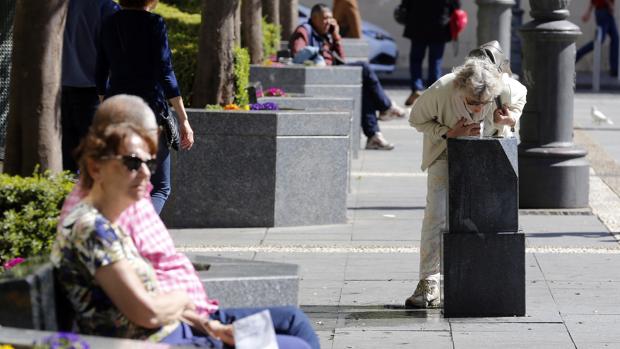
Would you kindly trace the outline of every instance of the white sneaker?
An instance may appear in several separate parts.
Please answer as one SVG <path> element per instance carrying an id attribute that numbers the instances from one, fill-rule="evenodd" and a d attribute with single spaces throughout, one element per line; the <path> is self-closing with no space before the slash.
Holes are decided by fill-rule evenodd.
<path id="1" fill-rule="evenodd" d="M 412 296 L 406 299 L 405 306 L 407 308 L 436 308 L 440 306 L 440 291 L 438 282 L 433 280 L 420 280 Z"/>
<path id="2" fill-rule="evenodd" d="M 387 121 L 398 118 L 405 118 L 407 115 L 407 110 L 403 108 L 400 107 L 394 103 L 393 102 L 389 109 L 385 111 L 379 113 L 379 115 L 378 119 L 382 121 Z"/>
<path id="3" fill-rule="evenodd" d="M 394 149 L 394 144 L 390 143 L 385 140 L 380 132 L 377 132 L 377 133 L 367 140 L 366 147 L 366 149 L 371 150 L 390 150 Z"/>

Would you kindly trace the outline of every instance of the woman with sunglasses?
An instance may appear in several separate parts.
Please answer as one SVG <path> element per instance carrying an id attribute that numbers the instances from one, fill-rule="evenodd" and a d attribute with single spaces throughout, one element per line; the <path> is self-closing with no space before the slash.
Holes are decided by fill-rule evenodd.
<path id="1" fill-rule="evenodd" d="M 502 128 L 506 125 L 514 125 L 515 121 L 511 115 L 506 113 L 505 108 L 496 108 L 495 99 L 502 92 L 503 86 L 500 71 L 486 59 L 470 58 L 461 66 L 455 68 L 451 74 L 445 75 L 427 89 L 416 101 L 412 108 L 409 121 L 411 126 L 424 134 L 422 164 L 422 170 L 428 170 L 426 206 L 422 226 L 420 249 L 420 280 L 413 294 L 405 302 L 406 307 L 428 308 L 440 306 L 440 231 L 445 227 L 448 183 L 447 139 L 462 136 L 479 136 L 481 132 L 481 124 L 487 125 L 484 134 L 492 134 L 495 127 Z M 485 118 L 494 122 L 484 122 Z"/>
<path id="2" fill-rule="evenodd" d="M 163 115 L 170 113 L 168 103 L 172 104 L 179 120 L 180 140 L 181 149 L 189 150 L 194 143 L 193 132 L 187 116 L 172 64 L 166 26 L 162 17 L 151 12 L 156 6 L 159 0 L 120 0 L 121 10 L 108 17 L 101 29 L 101 42 L 97 59 L 96 77 L 97 91 L 101 99 L 120 94 L 127 94 L 139 96 L 145 100 L 158 118 L 158 123 L 164 125 Z M 160 213 L 171 191 L 170 172 L 170 155 L 163 132 L 160 136 L 157 158 L 158 170 L 151 178 L 153 186 L 151 196 L 156 212 Z"/>
<path id="3" fill-rule="evenodd" d="M 151 266 L 138 252 L 131 238 L 116 222 L 123 211 L 143 198 L 148 188 L 150 175 L 155 170 L 157 147 L 156 140 L 152 133 L 129 123 L 114 123 L 106 127 L 92 128 L 78 149 L 81 185 L 88 193 L 62 221 L 52 251 L 51 259 L 57 272 L 58 279 L 73 308 L 80 333 L 94 335 L 137 339 L 173 344 L 220 348 L 225 344 L 234 346 L 232 325 L 222 325 L 219 321 L 203 318 L 196 314 L 192 301 L 184 291 L 159 292 L 155 272 Z M 281 348 L 310 348 L 307 343 L 296 337 L 278 335 L 277 340 Z"/>

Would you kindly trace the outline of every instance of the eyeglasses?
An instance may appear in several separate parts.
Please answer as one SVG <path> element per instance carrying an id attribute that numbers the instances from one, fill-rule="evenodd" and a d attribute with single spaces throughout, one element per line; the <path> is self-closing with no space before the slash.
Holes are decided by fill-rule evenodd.
<path id="1" fill-rule="evenodd" d="M 100 159 L 106 160 L 111 159 L 116 159 L 120 160 L 126 168 L 130 171 L 135 171 L 139 170 L 142 164 L 144 163 L 152 174 L 155 172 L 157 165 L 156 159 L 143 160 L 135 154 L 131 154 L 129 155 L 125 155 L 105 156 Z"/>
<path id="2" fill-rule="evenodd" d="M 483 106 L 488 104 L 492 102 L 492 100 L 486 101 L 471 101 L 467 98 L 465 98 L 465 103 L 470 106 Z"/>

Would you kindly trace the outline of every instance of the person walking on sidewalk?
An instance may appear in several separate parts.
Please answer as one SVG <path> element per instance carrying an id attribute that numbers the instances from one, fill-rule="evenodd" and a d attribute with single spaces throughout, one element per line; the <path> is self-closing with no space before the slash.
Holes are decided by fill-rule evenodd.
<path id="1" fill-rule="evenodd" d="M 409 62 L 411 94 L 405 102 L 405 106 L 411 106 L 425 89 L 422 70 L 422 65 L 427 49 L 428 51 L 428 74 L 427 85 L 431 85 L 440 78 L 445 44 L 451 40 L 450 25 L 450 20 L 452 12 L 460 7 L 460 0 L 435 0 L 431 1 L 409 0 L 402 0 L 401 7 L 406 8 L 407 18 L 405 26 L 404 37 L 410 39 L 411 43 Z"/>
<path id="2" fill-rule="evenodd" d="M 405 301 L 405 306 L 423 308 L 436 307 L 440 305 L 440 247 L 441 230 L 445 227 L 447 210 L 448 168 L 447 139 L 462 136 L 476 136 L 480 134 L 480 123 L 489 115 L 495 116 L 498 124 L 514 122 L 509 115 L 504 115 L 503 109 L 495 109 L 493 105 L 494 100 L 502 91 L 503 86 L 499 69 L 486 59 L 470 58 L 461 66 L 455 68 L 452 73 L 444 76 L 427 89 L 417 100 L 412 109 L 409 121 L 411 126 L 424 134 L 423 145 L 422 170 L 428 170 L 426 206 L 422 226 L 420 249 L 420 280 L 413 294 Z"/>
<path id="3" fill-rule="evenodd" d="M 97 95 L 95 78 L 96 72 L 96 60 L 100 42 L 101 26 L 105 19 L 121 8 L 112 0 L 70 0 L 63 37 L 62 73 L 61 114 L 63 169 L 76 173 L 79 168 L 73 154 L 81 140 L 87 133 L 100 100 Z"/>
<path id="4" fill-rule="evenodd" d="M 609 55 L 610 75 L 615 77 L 618 76 L 618 58 L 619 42 L 618 31 L 614 16 L 614 0 L 591 0 L 587 9 L 582 17 L 582 21 L 586 22 L 590 19 L 592 11 L 595 10 L 596 27 L 602 31 L 601 43 L 605 40 L 605 36 L 609 35 L 611 41 Z M 592 51 L 594 47 L 594 40 L 589 42 L 578 50 L 576 56 L 576 61 L 578 62 L 585 55 Z"/>
<path id="5" fill-rule="evenodd" d="M 310 21 L 296 28 L 289 41 L 291 52 L 295 60 L 300 60 L 300 56 L 312 59 L 312 54 L 321 56 L 326 65 L 333 65 L 344 64 L 344 51 L 342 47 L 338 23 L 333 17 L 332 11 L 326 4 L 318 4 L 312 7 Z M 388 142 L 382 135 L 378 124 L 376 112 L 379 111 L 382 119 L 397 117 L 404 118 L 407 112 L 395 104 L 388 98 L 377 76 L 366 62 L 355 62 L 346 65 L 362 67 L 362 110 L 361 125 L 364 133 L 367 138 L 366 149 L 389 150 L 394 149 L 394 144 Z"/>

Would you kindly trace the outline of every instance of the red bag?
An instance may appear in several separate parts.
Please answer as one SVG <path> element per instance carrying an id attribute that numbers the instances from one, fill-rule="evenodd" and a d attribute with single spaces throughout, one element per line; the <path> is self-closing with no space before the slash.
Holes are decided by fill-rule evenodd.
<path id="1" fill-rule="evenodd" d="M 468 18 L 467 14 L 464 10 L 460 9 L 456 9 L 451 13 L 450 23 L 450 27 L 451 37 L 454 42 L 458 39 L 458 35 L 464 30 L 468 22 Z"/>

